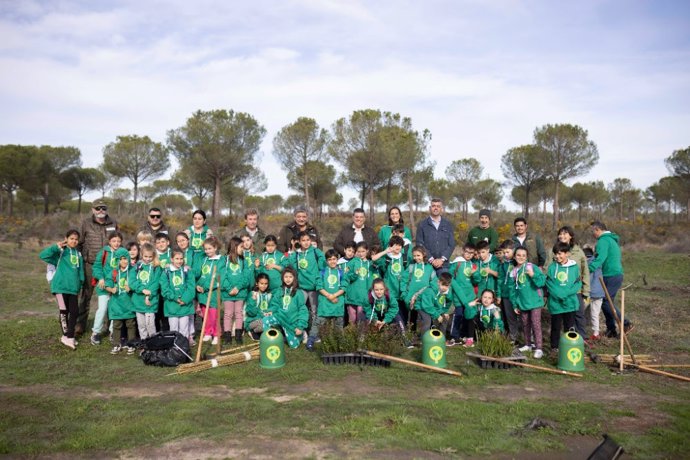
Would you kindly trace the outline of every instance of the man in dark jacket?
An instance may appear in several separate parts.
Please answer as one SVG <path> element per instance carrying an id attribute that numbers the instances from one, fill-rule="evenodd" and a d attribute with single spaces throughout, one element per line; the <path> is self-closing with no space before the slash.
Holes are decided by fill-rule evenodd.
<path id="1" fill-rule="evenodd" d="M 108 234 L 118 230 L 117 222 L 108 215 L 107 209 L 107 204 L 102 200 L 96 200 L 92 206 L 92 216 L 82 221 L 80 237 L 78 248 L 82 255 L 84 262 L 85 280 L 82 287 L 77 324 L 75 330 L 75 335 L 81 335 L 87 328 L 87 324 L 89 312 L 89 306 L 93 291 L 92 280 L 92 270 L 95 259 L 98 253 L 108 242 Z"/>
<path id="2" fill-rule="evenodd" d="M 528 252 L 528 261 L 533 264 L 543 269 L 547 257 L 542 238 L 537 234 L 528 233 L 528 226 L 525 217 L 517 217 L 514 221 L 514 225 L 515 233 L 512 238 L 515 243 L 516 247 L 525 247 Z"/>
<path id="3" fill-rule="evenodd" d="M 162 211 L 158 208 L 154 207 L 149 209 L 147 217 L 147 222 L 138 231 L 146 231 L 150 233 L 154 238 L 159 233 L 163 233 L 167 235 L 173 239 L 175 235 L 170 235 L 169 229 L 165 223 L 162 217 Z"/>
<path id="4" fill-rule="evenodd" d="M 291 240 L 297 237 L 301 231 L 305 231 L 311 235 L 313 244 L 315 242 L 317 247 L 323 250 L 323 245 L 316 227 L 308 223 L 308 212 L 306 207 L 302 206 L 297 206 L 294 211 L 294 221 L 282 228 L 278 236 L 278 250 L 285 252 L 294 249 L 291 245 Z"/>
<path id="5" fill-rule="evenodd" d="M 380 247 L 380 241 L 377 234 L 374 229 L 365 225 L 365 214 L 363 208 L 356 208 L 353 212 L 353 222 L 344 226 L 339 233 L 334 242 L 333 247 L 340 255 L 341 257 L 345 257 L 345 245 L 349 242 L 354 241 L 358 244 L 361 240 L 366 242 L 370 251 L 375 246 Z"/>
<path id="6" fill-rule="evenodd" d="M 430 215 L 419 223 L 416 235 L 416 244 L 424 247 L 427 252 L 428 262 L 432 264 L 438 275 L 448 271 L 449 260 L 456 245 L 454 237 L 453 225 L 450 221 L 442 217 L 443 209 L 443 202 L 438 198 L 432 198 L 430 206 Z"/>

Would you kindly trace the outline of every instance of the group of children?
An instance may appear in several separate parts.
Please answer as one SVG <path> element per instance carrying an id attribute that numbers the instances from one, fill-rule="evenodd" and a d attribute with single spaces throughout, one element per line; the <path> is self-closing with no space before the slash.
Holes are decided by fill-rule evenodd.
<path id="1" fill-rule="evenodd" d="M 520 318 L 526 343 L 522 351 L 534 350 L 534 358 L 542 358 L 541 310 L 545 304 L 544 288 L 549 292 L 548 308 L 552 316 L 551 349 L 557 349 L 561 325 L 567 330 L 574 325 L 574 313 L 579 307 L 578 293 L 581 287 L 579 267 L 569 257 L 569 245 L 560 243 L 553 247 L 556 261 L 550 265 L 546 274 L 528 261 L 527 249 L 507 239 L 493 255 L 487 242 L 464 245 L 461 256 L 452 261 L 448 271 L 437 276 L 422 246 L 413 246 L 405 236 L 404 225 L 393 226 L 387 249 L 371 252 L 366 242 L 348 242 L 343 258 L 333 249 L 321 252 L 308 232 L 302 232 L 296 238 L 296 249 L 285 254 L 277 250 L 277 238 L 271 234 L 265 238 L 263 252 L 256 251 L 249 236 L 231 238 L 223 254 L 219 239 L 194 229 L 176 234 L 173 249 L 167 234 L 138 235 L 139 241 L 122 248 L 122 235 L 116 231 L 110 234 L 93 267 L 93 282 L 99 298 L 90 343 L 97 345 L 108 328 L 112 334 L 113 355 L 122 351 L 121 338 L 124 330 L 131 339 L 137 331 L 142 340 L 162 330 L 178 331 L 194 343 L 195 319 L 206 317 L 200 340 L 214 344 L 221 340 L 241 344 L 245 330 L 255 341 L 268 327 L 281 327 L 289 346 L 295 348 L 304 342 L 310 351 L 318 341 L 319 329 L 329 322 L 340 328 L 346 323 L 367 323 L 377 328 L 392 327 L 401 331 L 405 345 L 413 346 L 408 338 L 413 330 L 418 337 L 434 326 L 446 334 L 448 347 L 461 343 L 473 348 L 477 330 L 506 330 L 515 343 L 518 339 Z M 77 230 L 70 230 L 65 240 L 44 250 L 40 257 L 57 268 L 50 287 L 58 299 L 63 327 L 63 344 L 74 349 L 74 322 L 76 318 L 76 297 L 84 277 L 83 262 L 76 248 L 79 237 Z M 217 327 L 221 307 L 223 311 L 222 329 Z M 134 353 L 133 347 L 125 347 L 128 353 Z"/>

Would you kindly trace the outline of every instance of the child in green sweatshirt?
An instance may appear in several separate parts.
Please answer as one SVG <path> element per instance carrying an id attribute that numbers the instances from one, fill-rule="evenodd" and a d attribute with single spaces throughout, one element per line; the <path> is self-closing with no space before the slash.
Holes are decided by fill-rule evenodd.
<path id="1" fill-rule="evenodd" d="M 498 278 L 496 295 L 497 299 L 496 303 L 500 307 L 507 322 L 509 336 L 512 342 L 516 343 L 519 333 L 519 325 L 518 316 L 515 311 L 511 302 L 511 292 L 515 287 L 515 281 L 511 276 L 515 265 L 514 256 L 515 243 L 512 239 L 508 239 L 502 242 L 499 248 L 502 252 Z"/>
<path id="2" fill-rule="evenodd" d="M 436 274 L 435 270 L 431 264 L 427 262 L 428 258 L 427 253 L 424 247 L 418 245 L 413 248 L 412 253 L 413 261 L 408 268 L 409 276 L 406 294 L 405 303 L 407 307 L 407 311 L 403 313 L 403 320 L 409 325 L 414 325 L 417 321 L 417 313 L 415 305 L 418 298 L 425 290 L 432 289 L 435 293 L 438 287 L 436 280 Z"/>
<path id="3" fill-rule="evenodd" d="M 56 266 L 54 275 L 50 283 L 51 292 L 56 298 L 60 313 L 60 321 L 63 333 L 61 343 L 74 350 L 77 346 L 74 337 L 78 314 L 78 295 L 85 280 L 83 259 L 77 248 L 80 236 L 77 230 L 72 229 L 67 232 L 64 239 L 55 244 L 49 246 L 42 250 L 39 257 L 45 262 Z"/>
<path id="4" fill-rule="evenodd" d="M 452 320 L 455 309 L 452 302 L 452 293 L 451 289 L 452 279 L 452 275 L 446 272 L 439 275 L 438 280 L 438 288 L 436 292 L 430 289 L 426 289 L 419 297 L 415 305 L 418 310 L 419 315 L 417 331 L 421 337 L 433 325 L 445 335 L 448 328 Z"/>
<path id="5" fill-rule="evenodd" d="M 552 250 L 556 260 L 548 266 L 546 277 L 546 285 L 549 294 L 548 303 L 548 308 L 551 315 L 551 349 L 553 353 L 557 350 L 560 338 L 561 324 L 565 332 L 575 327 L 575 313 L 579 311 L 580 305 L 577 293 L 583 288 L 578 264 L 570 258 L 570 244 L 560 242 L 555 244 Z"/>
<path id="6" fill-rule="evenodd" d="M 273 295 L 269 289 L 270 283 L 269 276 L 265 273 L 259 273 L 256 278 L 254 289 L 250 292 L 245 305 L 245 316 L 244 327 L 254 341 L 259 340 L 263 330 L 263 318 L 267 316 L 271 316 L 272 312 L 269 307 Z"/>
<path id="7" fill-rule="evenodd" d="M 244 327 L 244 304 L 248 294 L 248 289 L 254 285 L 254 266 L 250 260 L 245 257 L 246 249 L 240 237 L 232 237 L 228 245 L 225 268 L 221 281 L 221 298 L 224 310 L 223 323 L 223 341 L 230 344 L 233 330 L 237 345 L 243 344 L 242 336 Z"/>
<path id="8" fill-rule="evenodd" d="M 305 296 L 302 290 L 300 289 L 296 271 L 291 267 L 286 267 L 282 274 L 282 286 L 273 292 L 269 308 L 272 314 L 263 317 L 263 329 L 266 330 L 272 326 L 280 326 L 283 330 L 284 335 L 288 344 L 292 348 L 297 348 L 302 341 L 307 338 L 306 331 L 309 319 L 309 310 L 307 309 Z"/>
<path id="9" fill-rule="evenodd" d="M 372 261 L 376 262 L 379 274 L 383 279 L 392 297 L 398 299 L 399 307 L 405 308 L 404 298 L 406 297 L 409 278 L 408 261 L 402 253 L 403 243 L 403 239 L 399 236 L 390 236 L 388 244 L 388 248 L 372 256 Z"/>
<path id="10" fill-rule="evenodd" d="M 368 293 L 371 288 L 375 275 L 375 266 L 369 259 L 369 248 L 367 242 L 363 241 L 356 244 L 355 257 L 347 263 L 346 270 L 346 277 L 348 284 L 346 291 L 345 303 L 347 308 L 348 318 L 348 324 L 355 324 L 363 314 L 363 308 L 369 305 Z"/>
<path id="11" fill-rule="evenodd" d="M 203 244 L 203 249 L 205 256 L 199 260 L 194 272 L 196 283 L 197 300 L 201 308 L 201 316 L 207 316 L 205 324 L 205 328 L 202 332 L 204 342 L 212 341 L 212 345 L 216 345 L 221 331 L 217 329 L 217 324 L 220 305 L 218 305 L 217 292 L 220 288 L 219 281 L 223 276 L 225 268 L 225 258 L 220 255 L 220 242 L 216 237 L 212 236 L 206 239 Z M 208 307 L 208 313 L 205 312 Z"/>
<path id="12" fill-rule="evenodd" d="M 108 305 L 108 316 L 113 322 L 113 347 L 110 354 L 117 354 L 122 350 L 121 341 L 123 334 L 123 327 L 130 334 L 134 331 L 135 325 L 135 313 L 133 307 L 131 296 L 131 285 L 135 277 L 135 270 L 130 268 L 129 252 L 124 248 L 119 248 L 115 253 L 119 266 L 110 276 L 106 278 L 105 289 L 111 294 Z M 133 354 L 135 350 L 134 347 L 126 346 L 127 354 Z"/>
<path id="13" fill-rule="evenodd" d="M 282 252 L 277 250 L 277 238 L 273 235 L 267 235 L 264 240 L 265 251 L 261 255 L 259 262 L 259 267 L 256 273 L 264 273 L 268 275 L 269 281 L 269 292 L 281 286 L 281 274 L 284 267 L 287 263 L 287 260 Z"/>
<path id="14" fill-rule="evenodd" d="M 521 314 L 525 344 L 520 350 L 524 352 L 534 349 L 533 358 L 540 359 L 543 355 L 542 347 L 541 310 L 544 305 L 543 288 L 546 280 L 544 275 L 537 266 L 527 261 L 529 256 L 527 248 L 520 246 L 515 251 L 514 257 L 516 264 L 510 276 L 515 280 L 515 288 L 510 290 L 511 302 L 515 312 Z M 534 342 L 532 342 L 532 332 L 534 336 Z"/>
<path id="15" fill-rule="evenodd" d="M 321 250 L 313 244 L 312 236 L 308 231 L 303 231 L 298 234 L 299 242 L 299 247 L 289 256 L 288 265 L 296 270 L 298 278 L 299 285 L 305 294 L 310 316 L 309 324 L 313 325 L 317 314 L 318 304 L 318 299 L 317 282 L 320 276 L 321 271 L 325 268 L 326 264 L 325 256 Z"/>
<path id="16" fill-rule="evenodd" d="M 489 242 L 481 241 L 475 245 L 478 257 L 477 270 L 473 275 L 474 284 L 477 285 L 478 292 L 482 292 L 487 289 L 495 292 L 496 290 L 498 276 L 499 260 L 491 254 Z"/>
<path id="17" fill-rule="evenodd" d="M 156 334 L 157 330 L 155 318 L 159 308 L 160 298 L 159 294 L 160 290 L 159 280 L 161 272 L 161 268 L 156 265 L 156 251 L 153 246 L 148 243 L 144 243 L 141 248 L 141 261 L 134 267 L 134 276 L 130 285 L 133 309 L 136 314 L 137 322 L 140 338 L 144 340 Z"/>
<path id="18" fill-rule="evenodd" d="M 103 327 L 106 319 L 110 294 L 105 289 L 105 278 L 111 275 L 112 271 L 117 269 L 118 265 L 118 261 L 114 256 L 115 251 L 122 246 L 123 238 L 121 232 L 111 232 L 108 236 L 108 244 L 97 255 L 92 270 L 93 279 L 96 283 L 96 292 L 98 300 L 98 307 L 95 316 L 90 340 L 92 345 L 99 345 L 101 342 L 101 336 L 103 332 Z"/>
<path id="19" fill-rule="evenodd" d="M 317 282 L 317 289 L 319 293 L 318 302 L 318 312 L 316 320 L 312 327 L 307 344 L 307 350 L 313 351 L 315 342 L 318 338 L 318 334 L 321 327 L 327 323 L 331 323 L 334 328 L 342 329 L 345 310 L 345 305 L 344 296 L 347 285 L 347 281 L 343 273 L 338 267 L 339 254 L 336 250 L 330 249 L 325 254 L 327 266 L 323 271 Z"/>
<path id="20" fill-rule="evenodd" d="M 194 345 L 193 332 L 194 308 L 194 300 L 196 296 L 194 274 L 185 267 L 184 251 L 180 249 L 175 249 L 171 251 L 172 256 L 171 263 L 160 275 L 160 288 L 161 296 L 164 300 L 164 312 L 168 320 L 171 331 L 178 332 L 188 338 L 190 345 Z"/>

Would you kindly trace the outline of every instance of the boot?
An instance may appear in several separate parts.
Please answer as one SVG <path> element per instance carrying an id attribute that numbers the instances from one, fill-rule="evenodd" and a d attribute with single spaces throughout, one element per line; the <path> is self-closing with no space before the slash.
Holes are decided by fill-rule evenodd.
<path id="1" fill-rule="evenodd" d="M 222 343 L 227 344 L 231 344 L 232 340 L 232 336 L 230 331 L 226 331 L 222 333 Z"/>
<path id="2" fill-rule="evenodd" d="M 243 329 L 235 329 L 235 337 L 236 343 L 237 345 L 241 345 L 243 344 L 243 340 L 242 336 L 243 332 Z"/>

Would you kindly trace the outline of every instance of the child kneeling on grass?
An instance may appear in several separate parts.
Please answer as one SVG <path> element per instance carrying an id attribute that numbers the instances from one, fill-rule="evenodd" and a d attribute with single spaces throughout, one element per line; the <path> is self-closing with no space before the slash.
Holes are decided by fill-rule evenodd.
<path id="1" fill-rule="evenodd" d="M 136 326 L 134 309 L 131 296 L 130 284 L 133 282 L 136 275 L 135 270 L 130 268 L 129 252 L 123 248 L 119 248 L 115 253 L 115 257 L 118 261 L 118 268 L 112 271 L 111 276 L 106 277 L 105 290 L 111 294 L 108 304 L 108 316 L 113 322 L 113 340 L 114 346 L 111 351 L 111 354 L 118 354 L 122 349 L 121 345 L 122 329 L 125 328 L 127 332 L 134 331 Z M 136 348 L 127 345 L 126 349 L 128 354 L 133 354 Z"/>
<path id="2" fill-rule="evenodd" d="M 273 314 L 263 317 L 263 330 L 266 330 L 272 326 L 280 326 L 283 330 L 286 341 L 291 348 L 297 348 L 301 342 L 307 338 L 306 330 L 309 320 L 309 311 L 306 305 L 305 294 L 299 287 L 296 271 L 290 267 L 286 267 L 282 273 L 282 286 L 273 292 L 269 308 Z"/>

